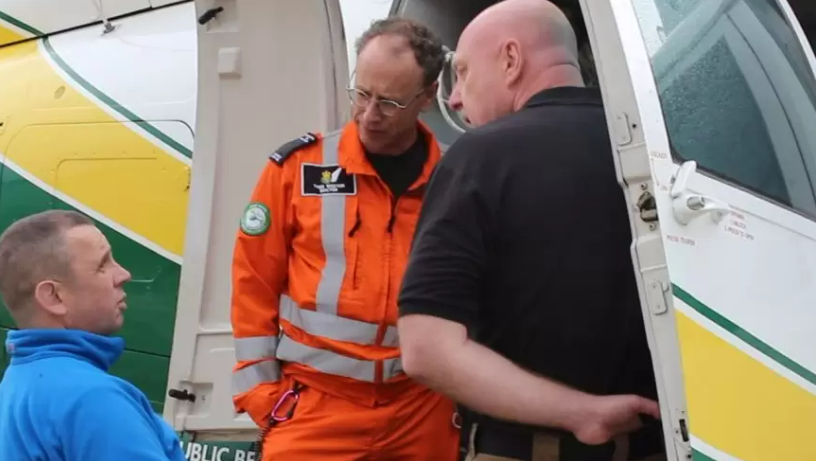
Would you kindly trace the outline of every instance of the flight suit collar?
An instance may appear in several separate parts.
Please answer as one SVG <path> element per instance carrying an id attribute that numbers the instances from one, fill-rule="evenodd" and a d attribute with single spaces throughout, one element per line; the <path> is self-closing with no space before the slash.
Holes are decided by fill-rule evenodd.
<path id="1" fill-rule="evenodd" d="M 359 139 L 356 122 L 351 121 L 343 128 L 340 138 L 339 164 L 349 174 L 379 176 L 366 157 L 364 148 Z M 442 154 L 433 133 L 423 122 L 419 121 L 418 126 L 420 131 L 425 138 L 428 150 L 428 155 L 420 175 L 408 190 L 413 190 L 428 182 L 431 175 Z"/>

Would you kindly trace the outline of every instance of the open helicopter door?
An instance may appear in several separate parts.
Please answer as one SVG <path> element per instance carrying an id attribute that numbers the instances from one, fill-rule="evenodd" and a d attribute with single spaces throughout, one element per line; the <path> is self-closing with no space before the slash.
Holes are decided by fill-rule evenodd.
<path id="1" fill-rule="evenodd" d="M 815 459 L 815 248 L 815 56 L 785 0 L 589 0 L 581 2 L 602 88 L 619 177 L 623 184 L 634 232 L 633 257 L 659 387 L 669 459 L 732 460 Z"/>
<path id="2" fill-rule="evenodd" d="M 271 0 L 196 0 L 198 56 L 198 90 L 192 178 L 180 289 L 164 416 L 177 431 L 194 432 L 200 440 L 210 432 L 228 434 L 235 438 L 239 429 L 256 430 L 255 425 L 246 415 L 236 416 L 232 405 L 231 376 L 235 361 L 230 320 L 231 260 L 238 223 L 253 186 L 270 154 L 276 147 L 309 131 L 336 129 L 344 123 L 347 110 L 344 88 L 348 77 L 347 61 L 340 9 L 337 1 Z"/>

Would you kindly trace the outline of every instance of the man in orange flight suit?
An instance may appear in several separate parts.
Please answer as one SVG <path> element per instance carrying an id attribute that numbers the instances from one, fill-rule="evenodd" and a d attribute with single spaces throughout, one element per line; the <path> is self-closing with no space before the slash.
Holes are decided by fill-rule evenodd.
<path id="1" fill-rule="evenodd" d="M 234 251 L 233 270 L 232 320 L 237 362 L 233 374 L 235 410 L 247 413 L 263 430 L 261 460 L 403 460 L 454 461 L 458 458 L 458 429 L 453 425 L 455 406 L 450 400 L 411 380 L 402 372 L 396 326 L 397 298 L 426 185 L 442 153 L 431 131 L 418 120 L 419 112 L 432 103 L 444 58 L 441 43 L 427 28 L 407 20 L 389 19 L 375 23 L 358 41 L 355 83 L 349 90 L 354 120 L 338 132 L 323 135 L 309 134 L 283 145 L 271 155 L 243 216 Z"/>

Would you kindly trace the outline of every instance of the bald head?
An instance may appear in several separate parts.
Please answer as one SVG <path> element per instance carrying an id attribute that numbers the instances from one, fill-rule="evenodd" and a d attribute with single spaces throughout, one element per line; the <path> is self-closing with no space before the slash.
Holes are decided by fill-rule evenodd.
<path id="1" fill-rule="evenodd" d="M 469 46 L 477 40 L 496 47 L 503 46 L 505 42 L 513 40 L 518 42 L 522 48 L 522 52 L 529 58 L 545 57 L 550 59 L 544 65 L 568 64 L 577 66 L 577 47 L 575 34 L 567 18 L 557 6 L 546 0 L 505 0 L 488 8 L 481 13 L 465 28 L 459 42 L 458 47 Z"/>
<path id="2" fill-rule="evenodd" d="M 453 65 L 459 79 L 449 103 L 454 109 L 463 111 L 466 119 L 473 125 L 481 125 L 518 110 L 535 94 L 545 89 L 562 86 L 584 86 L 579 68 L 577 44 L 575 34 L 566 16 L 554 5 L 546 0 L 505 0 L 483 11 L 465 28 L 459 40 Z"/>

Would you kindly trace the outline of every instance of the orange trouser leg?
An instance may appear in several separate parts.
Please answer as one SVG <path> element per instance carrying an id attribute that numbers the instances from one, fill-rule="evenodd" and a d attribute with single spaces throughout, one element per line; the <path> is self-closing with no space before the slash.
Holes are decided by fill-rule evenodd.
<path id="1" fill-rule="evenodd" d="M 312 388 L 304 388 L 292 419 L 278 424 L 268 434 L 264 443 L 262 461 L 363 461 L 368 460 L 403 461 L 456 461 L 458 456 L 458 442 L 459 432 L 451 423 L 454 405 L 442 397 L 426 389 L 419 392 L 415 392 L 383 406 L 367 407 L 322 392 Z"/>
<path id="2" fill-rule="evenodd" d="M 427 461 L 458 461 L 460 431 L 453 423 L 455 406 L 452 401 L 426 388 L 421 393 L 405 397 L 385 408 L 387 418 L 376 445 L 378 450 L 371 459 L 375 460 L 406 461 L 422 460 Z"/>
<path id="3" fill-rule="evenodd" d="M 370 409 L 324 393 L 313 388 L 307 387 L 301 390 L 300 399 L 290 420 L 279 423 L 269 431 L 265 439 L 261 461 L 355 461 L 367 459 L 376 422 L 363 417 L 365 411 Z"/>

